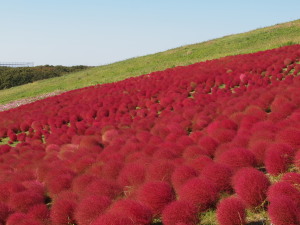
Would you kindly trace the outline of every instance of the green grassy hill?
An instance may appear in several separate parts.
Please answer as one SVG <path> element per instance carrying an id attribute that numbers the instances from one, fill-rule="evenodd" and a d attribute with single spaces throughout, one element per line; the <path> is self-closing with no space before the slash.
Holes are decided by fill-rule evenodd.
<path id="1" fill-rule="evenodd" d="M 103 66 L 97 67 L 80 72 L 74 73 L 59 77 L 43 80 L 28 84 L 0 91 L 0 104 L 4 104 L 19 99 L 38 96 L 39 95 L 56 91 L 64 91 L 71 90 L 93 85 L 118 81 L 129 77 L 136 76 L 172 67 L 192 64 L 196 62 L 223 57 L 223 56 L 232 55 L 255 52 L 275 48 L 286 45 L 296 44 L 300 44 L 300 20 L 290 22 L 259 29 L 244 33 L 231 35 L 201 43 L 185 46 L 158 53 L 126 60 Z"/>

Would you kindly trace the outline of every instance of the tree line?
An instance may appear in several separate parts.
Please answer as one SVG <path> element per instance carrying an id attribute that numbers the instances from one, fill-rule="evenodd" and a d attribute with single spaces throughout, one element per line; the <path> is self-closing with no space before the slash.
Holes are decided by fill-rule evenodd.
<path id="1" fill-rule="evenodd" d="M 33 82 L 39 80 L 46 79 L 54 77 L 58 77 L 69 73 L 76 72 L 90 68 L 91 67 L 81 65 L 69 67 L 64 66 L 60 66 L 44 65 L 45 66 L 27 67 L 19 67 L 15 68 L 11 67 L 0 67 L 0 89 L 5 89 L 24 84 Z"/>

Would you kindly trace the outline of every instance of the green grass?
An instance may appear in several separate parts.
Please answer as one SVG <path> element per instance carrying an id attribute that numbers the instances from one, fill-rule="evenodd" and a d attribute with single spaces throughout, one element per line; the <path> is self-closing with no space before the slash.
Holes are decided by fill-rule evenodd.
<path id="1" fill-rule="evenodd" d="M 255 52 L 275 48 L 282 46 L 300 43 L 300 20 L 296 20 L 291 22 L 280 24 L 274 26 L 263 28 L 240 34 L 231 35 L 197 44 L 188 45 L 158 53 L 126 60 L 103 66 L 93 68 L 80 72 L 74 73 L 59 77 L 43 80 L 28 84 L 0 91 L 0 104 L 7 103 L 19 99 L 37 96 L 46 93 L 57 91 L 67 91 L 93 85 L 114 82 L 130 77 L 136 76 L 177 66 L 182 66 L 191 64 L 202 61 L 223 57 L 228 55 L 232 55 Z"/>

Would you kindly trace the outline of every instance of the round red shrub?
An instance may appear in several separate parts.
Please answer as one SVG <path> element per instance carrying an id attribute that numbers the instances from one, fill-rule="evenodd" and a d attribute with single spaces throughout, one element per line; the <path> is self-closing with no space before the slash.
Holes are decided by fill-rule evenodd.
<path id="1" fill-rule="evenodd" d="M 164 225 L 172 225 L 180 223 L 182 223 L 190 225 L 196 225 L 199 221 L 197 208 L 192 204 L 186 201 L 174 201 L 165 207 L 162 214 L 162 221 Z"/>
<path id="2" fill-rule="evenodd" d="M 76 222 L 74 217 L 74 213 L 76 206 L 76 204 L 74 200 L 70 199 L 57 199 L 52 205 L 50 215 L 51 220 L 53 225 L 72 224 L 73 224 Z"/>
<path id="3" fill-rule="evenodd" d="M 295 153 L 295 151 L 290 145 L 283 143 L 273 143 L 275 144 L 270 144 L 266 151 L 265 156 L 265 166 L 269 174 L 276 175 L 280 173 L 285 172 L 288 168 L 289 164 L 291 164 Z"/>
<path id="4" fill-rule="evenodd" d="M 151 223 L 152 219 L 152 214 L 151 209 L 144 205 L 134 200 L 126 199 L 115 202 L 115 204 L 110 208 L 109 212 L 115 213 L 127 217 L 136 224 L 141 225 L 147 225 Z"/>
<path id="5" fill-rule="evenodd" d="M 111 179 L 115 180 L 118 176 L 124 165 L 124 163 L 120 160 L 108 160 L 110 161 L 105 162 L 102 167 L 101 176 L 105 179 Z"/>
<path id="6" fill-rule="evenodd" d="M 135 225 L 133 221 L 129 218 L 125 216 L 117 214 L 110 213 L 106 213 L 98 217 L 91 225 L 125 225 Z"/>
<path id="7" fill-rule="evenodd" d="M 168 183 L 164 182 L 148 182 L 141 186 L 138 192 L 137 196 L 137 200 L 143 203 L 151 209 L 154 215 L 160 215 L 162 211 L 165 206 L 175 198 L 174 193 L 171 187 Z"/>
<path id="8" fill-rule="evenodd" d="M 183 153 L 183 158 L 188 160 L 197 158 L 201 155 L 205 155 L 207 154 L 203 149 L 198 146 L 194 145 L 193 145 L 186 147 Z"/>
<path id="9" fill-rule="evenodd" d="M 198 142 L 198 144 L 203 150 L 204 152 L 205 150 L 206 154 L 212 157 L 213 156 L 216 149 L 218 145 L 218 142 L 212 138 L 208 136 L 202 136 Z"/>
<path id="10" fill-rule="evenodd" d="M 300 168 L 300 151 L 297 151 L 294 158 L 294 163 L 296 167 Z"/>
<path id="11" fill-rule="evenodd" d="M 176 192 L 178 192 L 182 185 L 186 183 L 189 180 L 198 176 L 198 172 L 194 169 L 191 167 L 184 165 L 177 167 L 174 171 L 171 177 L 171 181 L 174 188 L 175 188 Z"/>
<path id="12" fill-rule="evenodd" d="M 17 182 L 5 182 L 1 183 L 0 184 L 0 200 L 3 202 L 7 202 L 8 199 L 9 201 L 10 196 L 14 194 L 15 193 L 21 192 L 26 190 L 26 188 L 21 184 Z"/>
<path id="13" fill-rule="evenodd" d="M 233 149 L 226 151 L 222 153 L 217 157 L 216 161 L 220 163 L 222 163 L 228 166 L 234 170 L 235 171 L 241 168 L 246 167 L 252 167 L 256 166 L 256 160 L 254 154 L 248 150 L 243 148 L 233 148 Z"/>
<path id="14" fill-rule="evenodd" d="M 5 222 L 8 217 L 12 212 L 12 210 L 5 204 L 0 202 L 0 224 L 5 224 Z"/>
<path id="15" fill-rule="evenodd" d="M 96 179 L 96 177 L 91 175 L 86 174 L 82 174 L 82 175 L 75 177 L 72 181 L 71 188 L 73 192 L 79 195 L 81 195 L 84 191 L 87 185 L 91 183 L 92 181 Z"/>
<path id="16" fill-rule="evenodd" d="M 233 174 L 233 172 L 231 168 L 223 164 L 219 163 L 212 163 L 208 165 L 202 170 L 201 176 L 215 183 L 216 187 L 218 190 L 219 191 L 223 191 L 230 192 L 232 189 L 231 182 L 231 178 Z"/>
<path id="17" fill-rule="evenodd" d="M 138 186 L 144 182 L 145 178 L 145 168 L 142 164 L 134 163 L 127 163 L 129 164 L 125 164 L 118 177 L 118 183 L 122 186 Z"/>
<path id="18" fill-rule="evenodd" d="M 245 206 L 244 203 L 239 198 L 235 197 L 229 197 L 224 199 L 218 204 L 217 209 L 217 219 L 220 225 L 241 225 L 246 224 L 246 220 L 245 222 L 246 216 Z"/>
<path id="19" fill-rule="evenodd" d="M 195 205 L 200 212 L 202 212 L 206 210 L 215 204 L 219 196 L 218 191 L 214 183 L 206 179 L 202 178 L 194 178 L 190 180 L 187 183 L 182 186 L 179 192 L 179 199 L 182 200 L 187 201 Z"/>
<path id="20" fill-rule="evenodd" d="M 285 197 L 285 196 L 289 198 L 295 203 L 298 208 L 300 207 L 300 192 L 298 189 L 288 182 L 284 181 L 280 181 L 270 186 L 269 190 L 268 188 L 267 196 L 269 201 L 272 202 L 274 198 L 277 198 L 278 196 Z"/>
<path id="21" fill-rule="evenodd" d="M 264 173 L 254 168 L 245 168 L 241 169 L 234 175 L 233 180 L 233 186 L 235 191 L 241 199 L 245 202 L 248 207 L 254 207 L 258 206 L 264 202 L 267 196 L 267 191 L 270 185 L 270 182 Z"/>
<path id="22" fill-rule="evenodd" d="M 44 224 L 49 224 L 50 222 L 50 211 L 47 206 L 46 204 L 38 204 L 36 205 L 35 205 L 29 209 L 27 215 L 43 223 Z"/>
<path id="23" fill-rule="evenodd" d="M 292 128 L 287 128 L 285 129 L 280 131 L 276 136 L 276 141 L 284 143 L 289 144 L 294 147 L 296 147 L 300 145 L 300 129 Z"/>
<path id="24" fill-rule="evenodd" d="M 111 201 L 108 197 L 104 196 L 97 196 L 93 195 L 88 197 L 81 200 L 78 205 L 75 211 L 74 216 L 74 217 L 76 221 L 79 225 L 88 225 L 92 223 L 97 217 L 104 213 L 106 209 L 110 206 L 111 202 Z"/>
<path id="25" fill-rule="evenodd" d="M 11 150 L 12 147 L 8 145 L 0 145 L 0 155 L 7 153 Z"/>
<path id="26" fill-rule="evenodd" d="M 8 202 L 8 206 L 15 210 L 15 211 L 26 212 L 27 212 L 29 208 L 37 204 L 40 204 L 44 202 L 44 197 L 40 194 L 36 193 L 32 191 L 28 190 L 29 191 L 24 191 L 12 194 Z"/>
<path id="27" fill-rule="evenodd" d="M 194 169 L 198 172 L 201 173 L 202 170 L 208 165 L 214 161 L 209 157 L 205 155 L 202 155 L 195 159 L 191 160 L 187 162 L 188 166 L 192 167 Z"/>
<path id="28" fill-rule="evenodd" d="M 293 185 L 299 186 L 300 184 L 300 173 L 292 172 L 288 172 L 290 173 L 285 173 L 282 178 L 281 181 L 285 181 L 291 183 Z"/>
<path id="29" fill-rule="evenodd" d="M 258 141 L 252 144 L 249 149 L 254 155 L 256 159 L 257 164 L 261 166 L 264 164 L 265 157 L 265 153 L 270 143 L 266 141 L 260 140 L 258 140 Z"/>
<path id="30" fill-rule="evenodd" d="M 146 180 L 149 181 L 161 181 L 171 183 L 171 176 L 174 170 L 175 165 L 174 167 L 173 163 L 166 161 L 160 160 L 158 160 L 153 162 L 148 166 L 147 171 Z"/>
<path id="31" fill-rule="evenodd" d="M 7 220 L 6 225 L 43 225 L 43 223 L 35 219 L 30 217 L 29 215 L 23 213 L 19 213 L 17 212 L 10 215 Z"/>
<path id="32" fill-rule="evenodd" d="M 278 196 L 274 198 L 273 198 L 268 208 L 268 213 L 271 220 L 272 224 L 281 225 L 295 225 L 300 223 L 299 210 L 295 204 L 289 197 L 285 196 Z"/>
<path id="33" fill-rule="evenodd" d="M 110 180 L 98 179 L 92 181 L 87 185 L 82 194 L 82 196 L 97 195 L 103 195 L 107 196 L 112 199 L 116 198 L 117 197 L 122 193 L 122 188 L 115 182 Z"/>
<path id="34" fill-rule="evenodd" d="M 57 194 L 64 190 L 66 190 L 70 188 L 74 175 L 69 173 L 63 173 L 63 172 L 60 174 L 55 176 L 54 173 L 52 176 L 52 174 L 48 176 L 47 177 L 45 182 L 49 193 L 52 196 Z"/>

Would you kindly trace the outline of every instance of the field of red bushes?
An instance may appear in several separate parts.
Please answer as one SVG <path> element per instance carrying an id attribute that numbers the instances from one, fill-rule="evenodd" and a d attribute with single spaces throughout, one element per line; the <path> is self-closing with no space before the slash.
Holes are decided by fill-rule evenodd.
<path id="1" fill-rule="evenodd" d="M 198 63 L 184 67 L 177 67 L 114 83 L 94 86 L 68 92 L 0 113 L 0 138 L 3 142 L 0 146 L 0 224 L 15 225 L 65 225 L 69 224 L 84 225 L 148 225 L 153 224 L 176 225 L 191 225 L 200 224 L 203 217 L 208 210 L 216 211 L 216 217 L 220 225 L 241 225 L 249 222 L 249 211 L 252 215 L 266 211 L 268 216 L 262 222 L 278 225 L 300 225 L 300 75 L 300 44 L 276 49 L 244 55 L 230 56 L 224 58 Z"/>

